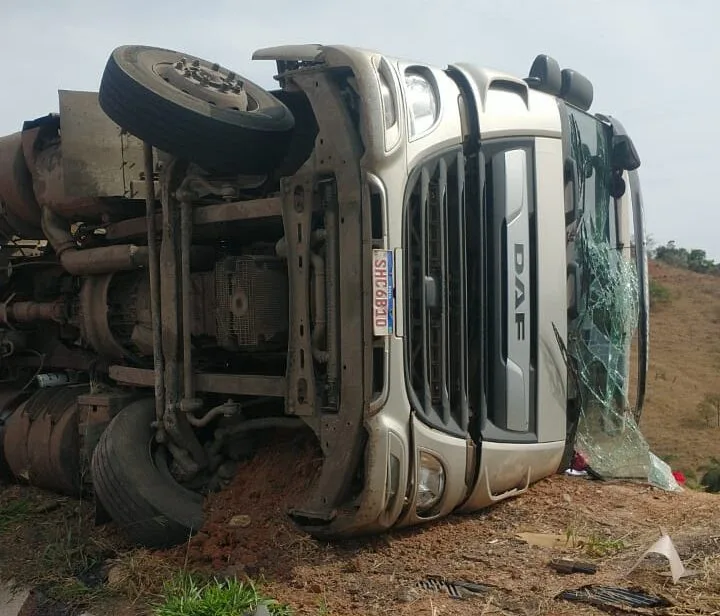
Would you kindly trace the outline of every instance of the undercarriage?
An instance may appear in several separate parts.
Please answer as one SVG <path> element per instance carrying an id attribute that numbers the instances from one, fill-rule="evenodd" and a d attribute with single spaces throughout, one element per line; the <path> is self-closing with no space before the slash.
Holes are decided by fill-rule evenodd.
<path id="1" fill-rule="evenodd" d="M 326 462 L 295 519 L 311 532 L 330 535 L 362 487 L 363 416 L 370 394 L 371 369 L 365 359 L 372 344 L 372 329 L 362 305 L 369 287 L 370 223 L 362 214 L 359 158 L 362 153 L 347 75 L 307 71 L 290 74 L 276 98 L 294 121 L 294 130 L 286 131 L 276 122 L 272 139 L 258 146 L 270 150 L 246 162 L 226 155 L 223 166 L 215 161 L 190 162 L 179 147 L 171 154 L 159 148 L 159 141 L 130 135 L 122 119 L 135 111 L 116 93 L 123 84 L 111 70 L 112 57 L 99 96 L 91 93 L 61 93 L 61 113 L 26 123 L 21 132 L 0 139 L 1 234 L 0 313 L 0 447 L 6 476 L 74 496 L 94 491 L 99 506 L 135 540 L 148 545 L 174 544 L 202 525 L 202 494 L 226 486 L 237 461 L 248 454 L 256 431 L 305 430 L 317 441 Z M 215 65 L 172 57 L 153 61 L 211 98 L 252 111 L 254 85 Z M 136 105 L 151 105 L 151 97 L 136 94 Z"/>

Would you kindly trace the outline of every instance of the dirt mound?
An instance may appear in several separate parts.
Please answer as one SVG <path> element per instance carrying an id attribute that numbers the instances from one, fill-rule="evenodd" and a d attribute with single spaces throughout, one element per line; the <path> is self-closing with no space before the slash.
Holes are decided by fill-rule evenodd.
<path id="1" fill-rule="evenodd" d="M 305 436 L 279 435 L 271 441 L 261 444 L 251 459 L 240 464 L 234 479 L 229 487 L 207 499 L 205 509 L 206 522 L 204 527 L 187 545 L 174 551 L 175 558 L 180 557 L 192 566 L 209 565 L 216 571 L 246 573 L 251 576 L 259 571 L 262 563 L 275 562 L 282 558 L 288 543 L 304 539 L 304 535 L 298 530 L 288 516 L 288 511 L 301 503 L 316 477 L 322 462 L 322 456 L 312 439 Z"/>

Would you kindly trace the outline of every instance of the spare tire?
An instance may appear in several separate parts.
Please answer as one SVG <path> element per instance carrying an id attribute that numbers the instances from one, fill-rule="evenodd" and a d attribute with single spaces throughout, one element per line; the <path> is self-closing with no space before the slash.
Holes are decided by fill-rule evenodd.
<path id="1" fill-rule="evenodd" d="M 99 90 L 99 103 L 105 114 L 123 129 L 161 150 L 174 156 L 197 164 L 206 170 L 228 173 L 264 174 L 274 170 L 284 157 L 293 131 L 294 117 L 285 105 L 261 87 L 216 64 L 171 50 L 141 46 L 123 46 L 114 50 L 107 62 Z"/>
<path id="2" fill-rule="evenodd" d="M 163 472 L 155 462 L 153 442 L 154 432 L 151 424 L 155 419 L 155 400 L 150 398 L 137 401 L 126 407 L 115 416 L 101 436 L 93 454 L 91 469 L 95 495 L 104 509 L 132 542 L 151 548 L 172 546 L 184 542 L 203 525 L 203 496 L 186 489 L 174 480 L 168 472 Z"/>

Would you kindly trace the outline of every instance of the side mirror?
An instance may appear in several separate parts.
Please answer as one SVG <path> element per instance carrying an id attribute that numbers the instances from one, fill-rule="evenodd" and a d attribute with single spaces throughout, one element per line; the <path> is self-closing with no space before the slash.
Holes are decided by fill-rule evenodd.
<path id="1" fill-rule="evenodd" d="M 597 117 L 610 125 L 612 131 L 611 154 L 611 165 L 616 169 L 631 171 L 635 170 L 641 166 L 641 160 L 632 140 L 622 124 L 614 117 L 597 115 Z"/>
<path id="2" fill-rule="evenodd" d="M 567 102 L 585 111 L 589 110 L 592 104 L 594 95 L 594 91 L 592 83 L 583 75 L 572 69 L 563 69 L 561 73 L 561 87 L 560 96 Z"/>
<path id="3" fill-rule="evenodd" d="M 554 96 L 559 96 L 562 88 L 562 80 L 561 71 L 558 62 L 553 58 L 547 55 L 541 54 L 536 57 L 531 67 L 529 75 L 525 80 L 529 87 L 536 90 L 541 91 Z"/>

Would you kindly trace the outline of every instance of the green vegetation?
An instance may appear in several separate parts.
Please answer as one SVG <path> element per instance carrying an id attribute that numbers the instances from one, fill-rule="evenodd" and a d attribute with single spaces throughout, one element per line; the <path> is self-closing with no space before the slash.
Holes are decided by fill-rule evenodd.
<path id="1" fill-rule="evenodd" d="M 591 535 L 588 539 L 585 548 L 585 553 L 592 558 L 602 558 L 614 555 L 626 548 L 625 543 L 619 539 L 612 539 L 603 537 L 596 535 Z"/>
<path id="2" fill-rule="evenodd" d="M 697 411 L 699 415 L 705 422 L 707 427 L 710 427 L 712 421 L 716 427 L 720 427 L 720 394 L 714 393 L 706 393 L 704 397 L 697 406 Z"/>
<path id="3" fill-rule="evenodd" d="M 5 577 L 14 576 L 33 585 L 40 591 L 44 601 L 57 602 L 74 609 L 84 608 L 105 595 L 102 570 L 103 561 L 110 550 L 108 545 L 93 538 L 88 531 L 90 525 L 89 512 L 84 516 L 81 507 L 78 512 L 73 511 L 74 504 L 63 500 L 35 496 L 27 498 L 20 489 L 16 494 L 6 493 L 4 501 L 0 503 L 0 535 L 3 548 L 0 552 L 0 571 Z M 28 550 L 15 549 L 14 544 L 17 536 L 26 534 L 28 529 L 32 529 L 32 548 Z"/>
<path id="4" fill-rule="evenodd" d="M 33 509 L 31 503 L 25 499 L 19 498 L 8 502 L 0 506 L 0 534 L 13 529 L 16 526 L 26 521 L 29 516 L 33 514 Z"/>
<path id="5" fill-rule="evenodd" d="M 663 262 L 675 267 L 686 269 L 696 272 L 720 276 L 720 263 L 715 263 L 715 261 L 707 258 L 707 252 L 701 249 L 687 249 L 678 247 L 674 241 L 670 241 L 664 246 L 659 246 L 652 251 L 655 259 Z"/>
<path id="6" fill-rule="evenodd" d="M 702 486 L 704 486 L 707 492 L 717 493 L 720 492 L 720 459 L 712 457 L 709 464 L 702 467 L 699 469 L 705 471 L 700 482 Z"/>
<path id="7" fill-rule="evenodd" d="M 242 582 L 235 580 L 204 579 L 188 573 L 181 573 L 169 581 L 165 586 L 162 598 L 155 608 L 154 616 L 242 616 L 255 610 L 258 605 L 264 605 L 273 616 L 289 616 L 291 613 L 288 607 L 261 595 L 255 585 L 250 582 Z"/>
<path id="8" fill-rule="evenodd" d="M 106 594 L 101 570 L 108 547 L 90 538 L 85 530 L 70 523 L 65 523 L 63 532 L 58 532 L 53 541 L 48 542 L 40 553 L 38 559 L 40 573 L 35 580 L 50 599 L 66 603 L 75 607 L 84 607 Z"/>
<path id="9" fill-rule="evenodd" d="M 668 288 L 655 280 L 651 279 L 649 282 L 649 296 L 651 308 L 661 304 L 665 304 L 671 301 L 671 294 Z"/>

